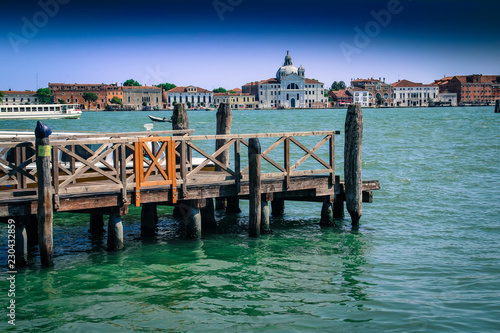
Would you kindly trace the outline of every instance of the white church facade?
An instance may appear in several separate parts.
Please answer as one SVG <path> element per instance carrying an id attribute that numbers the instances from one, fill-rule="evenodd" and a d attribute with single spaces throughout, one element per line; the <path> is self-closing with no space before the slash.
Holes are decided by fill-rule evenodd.
<path id="1" fill-rule="evenodd" d="M 284 63 L 278 70 L 276 74 L 276 78 L 246 84 L 242 88 L 243 92 L 254 94 L 259 108 L 326 108 L 328 105 L 328 97 L 323 96 L 325 92 L 324 83 L 314 80 L 305 77 L 305 69 L 301 66 L 297 69 L 293 64 L 288 51 Z"/>

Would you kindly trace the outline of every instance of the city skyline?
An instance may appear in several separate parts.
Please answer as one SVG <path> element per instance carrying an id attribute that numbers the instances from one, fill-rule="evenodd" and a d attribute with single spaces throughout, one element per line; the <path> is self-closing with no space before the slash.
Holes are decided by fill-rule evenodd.
<path id="1" fill-rule="evenodd" d="M 333 81 L 349 81 L 353 78 L 385 78 L 387 82 L 395 82 L 399 79 L 428 83 L 445 76 L 500 73 L 500 39 L 495 33 L 495 14 L 500 8 L 498 1 L 358 0 L 350 1 L 252 1 L 248 0 L 120 1 L 42 0 L 38 1 L 9 3 L 3 5 L 0 41 L 0 90 L 34 90 L 48 86 L 49 82 L 74 83 L 122 83 L 131 77 L 145 86 L 168 82 L 181 86 L 193 85 L 212 90 L 221 86 L 227 89 L 240 87 L 246 83 L 268 79 L 274 76 L 289 49 L 294 66 L 305 66 L 306 77 L 319 80 L 329 87 Z"/>

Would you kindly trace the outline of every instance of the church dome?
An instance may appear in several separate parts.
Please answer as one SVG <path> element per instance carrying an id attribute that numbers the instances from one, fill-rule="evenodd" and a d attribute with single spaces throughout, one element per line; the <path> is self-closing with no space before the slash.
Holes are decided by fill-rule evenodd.
<path id="1" fill-rule="evenodd" d="M 289 51 L 287 51 L 287 55 L 286 55 L 284 64 L 278 70 L 276 74 L 276 78 L 279 80 L 282 76 L 287 76 L 291 74 L 298 74 L 298 69 L 294 66 L 293 65 L 291 57 L 289 54 Z"/>

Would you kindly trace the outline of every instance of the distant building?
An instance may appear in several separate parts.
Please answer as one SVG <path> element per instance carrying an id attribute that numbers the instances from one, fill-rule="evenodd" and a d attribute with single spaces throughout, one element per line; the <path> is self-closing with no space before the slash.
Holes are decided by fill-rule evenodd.
<path id="1" fill-rule="evenodd" d="M 232 93 L 228 92 L 229 93 L 214 93 L 213 100 L 214 98 L 214 105 L 217 109 L 221 103 L 230 103 L 230 108 L 234 109 L 255 108 L 256 106 L 255 96 L 248 93 L 240 93 L 236 92 Z"/>
<path id="2" fill-rule="evenodd" d="M 124 106 L 131 107 L 136 110 L 142 110 L 146 108 L 155 109 L 161 109 L 163 104 L 162 101 L 162 89 L 158 87 L 154 86 L 123 86 L 123 102 Z"/>
<path id="3" fill-rule="evenodd" d="M 382 106 L 393 106 L 392 93 L 392 89 L 391 85 L 385 82 L 385 78 L 383 79 L 381 78 L 377 79 L 372 78 L 368 79 L 361 79 L 351 80 L 351 87 L 355 88 L 359 88 L 363 90 L 368 92 L 367 101 L 367 105 L 365 105 L 369 107 Z"/>
<path id="4" fill-rule="evenodd" d="M 189 86 L 185 87 L 176 87 L 167 91 L 166 94 L 167 103 L 167 107 L 172 107 L 174 103 L 183 103 L 192 107 L 195 108 L 209 107 L 209 106 L 213 105 L 213 101 L 214 93 L 206 89 L 194 86 Z"/>
<path id="5" fill-rule="evenodd" d="M 436 102 L 436 105 L 443 106 L 457 106 L 458 104 L 457 94 L 455 93 L 451 93 L 446 91 L 444 92 L 440 92 L 439 95 L 439 99 L 437 104 Z"/>
<path id="6" fill-rule="evenodd" d="M 341 107 L 353 103 L 353 99 L 352 90 L 343 89 L 345 90 L 331 91 L 329 94 L 329 98 L 332 99 L 332 107 Z"/>
<path id="7" fill-rule="evenodd" d="M 118 98 L 123 104 L 123 97 L 124 99 L 123 93 L 123 89 L 121 86 L 113 85 L 109 85 L 106 89 L 107 93 L 107 97 L 108 105 L 114 97 Z"/>
<path id="8" fill-rule="evenodd" d="M 398 80 L 397 82 L 392 84 L 393 92 L 394 106 L 399 107 L 425 107 L 431 105 L 439 100 L 439 87 L 434 85 L 425 85 L 421 83 L 417 83 L 406 80 Z"/>
<path id="9" fill-rule="evenodd" d="M 352 92 L 353 98 L 353 103 L 361 104 L 359 105 L 362 107 L 366 107 L 371 106 L 369 100 L 368 96 L 369 96 L 368 90 L 363 89 L 363 88 L 356 87 L 352 87 L 348 89 Z"/>
<path id="10" fill-rule="evenodd" d="M 83 94 L 87 92 L 91 92 L 96 94 L 98 98 L 95 102 L 90 102 L 90 109 L 103 110 L 108 103 L 107 94 L 107 90 L 109 86 L 117 86 L 117 84 L 81 84 L 49 83 L 49 88 L 52 92 L 54 96 L 54 102 L 57 103 L 61 100 L 68 104 L 79 104 L 81 109 L 87 109 L 89 105 L 83 98 Z"/>
<path id="11" fill-rule="evenodd" d="M 291 57 L 287 51 L 284 63 L 278 70 L 275 78 L 249 83 L 242 87 L 243 93 L 253 94 L 258 102 L 258 108 L 324 108 L 328 106 L 328 99 L 324 95 L 324 83 L 314 80 L 305 77 L 305 69 L 301 65 L 298 69 L 293 65 Z"/>
<path id="12" fill-rule="evenodd" d="M 35 91 L 14 91 L 8 90 L 10 91 L 1 91 L 5 95 L 2 98 L 3 101 L 0 104 L 5 105 L 17 105 L 34 104 L 38 104 L 38 98 Z"/>
<path id="13" fill-rule="evenodd" d="M 449 77 L 434 81 L 433 85 L 439 86 L 441 92 L 457 93 L 458 105 L 489 105 L 494 104 L 495 100 L 499 98 L 499 93 L 500 75 L 490 75 L 475 74 L 471 75 L 465 75 Z"/>

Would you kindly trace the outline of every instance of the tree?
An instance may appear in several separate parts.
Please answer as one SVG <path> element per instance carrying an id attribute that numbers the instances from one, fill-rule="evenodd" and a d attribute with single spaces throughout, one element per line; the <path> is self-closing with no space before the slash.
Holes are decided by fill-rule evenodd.
<path id="1" fill-rule="evenodd" d="M 122 105 L 122 100 L 116 96 L 114 96 L 110 101 L 110 103 L 114 104 L 118 104 Z"/>
<path id="2" fill-rule="evenodd" d="M 147 102 L 144 101 L 142 104 L 143 107 L 144 105 L 144 107 L 148 105 Z"/>
<path id="3" fill-rule="evenodd" d="M 52 103 L 53 97 L 53 95 L 49 88 L 41 88 L 37 90 L 36 94 L 40 104 L 48 104 Z"/>
<path id="4" fill-rule="evenodd" d="M 88 110 L 90 110 L 90 104 L 91 102 L 95 102 L 98 98 L 98 97 L 95 93 L 91 92 L 84 92 L 82 96 L 84 100 L 88 103 Z"/>
<path id="5" fill-rule="evenodd" d="M 66 104 L 66 101 L 62 99 L 58 99 L 58 102 L 61 104 Z"/>
<path id="6" fill-rule="evenodd" d="M 378 106 L 382 105 L 384 101 L 380 94 L 378 93 L 377 92 L 376 99 L 376 103 Z"/>
<path id="7" fill-rule="evenodd" d="M 338 81 L 340 82 L 334 81 L 331 86 L 330 91 L 337 91 L 346 89 L 346 85 L 344 81 Z"/>
<path id="8" fill-rule="evenodd" d="M 4 101 L 3 100 L 3 98 L 1 98 L 5 96 L 4 95 L 2 91 L 0 91 L 0 102 Z"/>
<path id="9" fill-rule="evenodd" d="M 221 87 L 217 88 L 212 91 L 215 93 L 226 93 L 227 91 L 227 90 Z"/>
<path id="10" fill-rule="evenodd" d="M 132 79 L 128 79 L 130 80 L 126 80 L 123 84 L 123 86 L 141 86 L 141 84 L 140 84 L 136 81 Z"/>
<path id="11" fill-rule="evenodd" d="M 166 91 L 170 90 L 176 87 L 176 85 L 171 83 L 162 83 L 164 84 L 159 84 L 155 86 L 161 88 Z"/>

